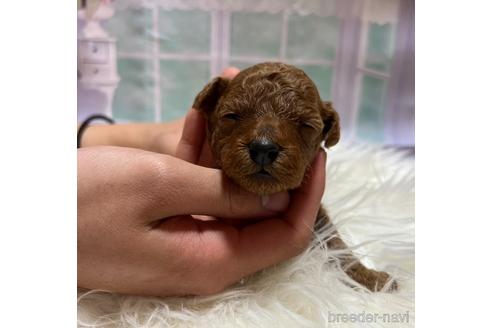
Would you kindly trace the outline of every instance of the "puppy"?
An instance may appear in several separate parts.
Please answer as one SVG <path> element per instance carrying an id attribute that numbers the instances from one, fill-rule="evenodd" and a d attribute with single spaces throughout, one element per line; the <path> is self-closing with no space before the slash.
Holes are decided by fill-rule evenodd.
<path id="1" fill-rule="evenodd" d="M 296 188 L 302 183 L 306 170 L 318 151 L 323 141 L 326 148 L 339 142 L 340 134 L 339 116 L 330 103 L 321 100 L 316 87 L 310 78 L 301 70 L 293 66 L 281 63 L 261 63 L 241 71 L 234 79 L 230 80 L 218 77 L 209 82 L 195 99 L 193 107 L 203 112 L 207 121 L 207 138 L 215 159 L 226 175 L 243 188 L 253 193 L 265 195 Z M 390 280 L 390 276 L 384 272 L 379 272 L 366 267 L 351 254 L 341 259 L 345 272 L 354 280 L 373 291 L 380 291 Z M 326 242 L 328 247 L 334 249 L 347 249 L 346 245 L 336 231 Z M 318 224 L 332 225 L 326 211 L 321 207 L 318 213 Z M 393 281 L 389 289 L 396 289 L 398 285 Z"/>

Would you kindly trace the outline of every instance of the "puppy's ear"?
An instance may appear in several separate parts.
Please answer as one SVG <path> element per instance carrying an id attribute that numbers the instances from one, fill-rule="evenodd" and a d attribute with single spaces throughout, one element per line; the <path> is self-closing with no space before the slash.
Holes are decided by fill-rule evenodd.
<path id="1" fill-rule="evenodd" d="M 216 77 L 203 88 L 196 97 L 192 107 L 203 112 L 206 114 L 213 112 L 220 98 L 223 94 L 230 81 L 230 80 L 219 77 Z"/>
<path id="2" fill-rule="evenodd" d="M 338 143 L 340 136 L 340 129 L 339 116 L 332 106 L 331 102 L 322 102 L 321 114 L 323 121 L 324 125 L 323 132 L 322 132 L 326 147 L 331 147 Z"/>

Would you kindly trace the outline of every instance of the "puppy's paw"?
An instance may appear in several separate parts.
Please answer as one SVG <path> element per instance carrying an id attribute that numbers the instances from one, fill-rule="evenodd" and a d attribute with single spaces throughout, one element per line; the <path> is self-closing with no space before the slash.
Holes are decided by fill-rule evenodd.
<path id="1" fill-rule="evenodd" d="M 398 285 L 396 281 L 392 280 L 391 276 L 387 272 L 378 271 L 367 268 L 360 263 L 356 263 L 347 269 L 346 272 L 352 279 L 356 281 L 360 284 L 366 286 L 370 290 L 376 292 L 380 291 L 391 281 L 390 285 L 386 289 L 386 291 L 390 292 L 398 290 Z"/>

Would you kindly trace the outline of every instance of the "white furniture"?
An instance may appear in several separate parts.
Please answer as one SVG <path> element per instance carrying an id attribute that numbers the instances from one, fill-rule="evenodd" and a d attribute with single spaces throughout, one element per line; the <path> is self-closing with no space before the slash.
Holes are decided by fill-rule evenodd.
<path id="1" fill-rule="evenodd" d="M 78 39 L 78 78 L 80 87 L 87 89 L 95 90 L 103 94 L 106 100 L 102 110 L 103 113 L 111 117 L 112 115 L 112 106 L 114 93 L 120 79 L 117 70 L 116 40 L 108 35 L 101 27 L 100 21 L 112 17 L 114 13 L 113 8 L 108 4 L 102 3 L 97 10 L 91 17 L 87 17 L 86 10 L 80 10 L 78 14 L 80 19 L 84 20 L 86 23 L 81 35 Z"/>

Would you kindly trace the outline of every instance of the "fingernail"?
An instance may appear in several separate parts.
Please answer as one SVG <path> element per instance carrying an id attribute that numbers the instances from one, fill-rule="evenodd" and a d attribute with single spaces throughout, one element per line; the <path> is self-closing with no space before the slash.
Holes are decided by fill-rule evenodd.
<path id="1" fill-rule="evenodd" d="M 225 68 L 221 75 L 223 77 L 227 79 L 232 79 L 241 71 L 237 68 L 232 66 Z"/>
<path id="2" fill-rule="evenodd" d="M 282 193 L 277 193 L 270 195 L 262 196 L 261 199 L 262 206 L 267 209 L 273 211 L 282 211 L 286 209 L 289 203 L 289 194 L 286 192 L 280 192 Z"/>

